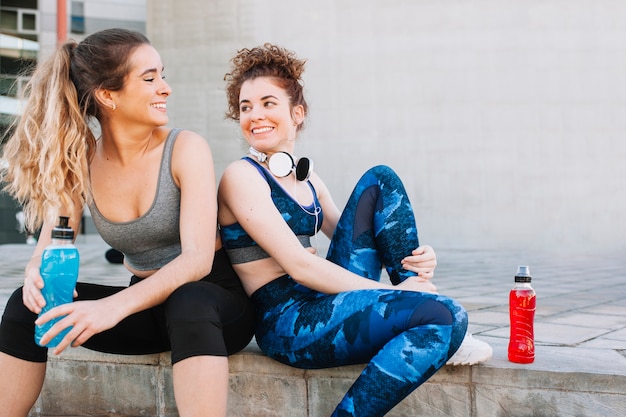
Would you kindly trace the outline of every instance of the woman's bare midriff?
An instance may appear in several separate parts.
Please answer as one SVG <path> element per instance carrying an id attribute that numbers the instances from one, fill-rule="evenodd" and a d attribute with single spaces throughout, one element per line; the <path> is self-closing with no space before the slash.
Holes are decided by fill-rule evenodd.
<path id="1" fill-rule="evenodd" d="M 256 291 L 259 288 L 271 281 L 281 276 L 286 274 L 283 268 L 271 258 L 267 258 L 240 264 L 234 264 L 233 268 L 240 278 L 244 288 L 247 294 L 250 295 Z"/>
<path id="2" fill-rule="evenodd" d="M 129 272 L 135 276 L 142 279 L 146 278 L 158 271 L 158 269 L 152 270 L 138 270 L 133 268 L 124 261 L 124 265 Z"/>

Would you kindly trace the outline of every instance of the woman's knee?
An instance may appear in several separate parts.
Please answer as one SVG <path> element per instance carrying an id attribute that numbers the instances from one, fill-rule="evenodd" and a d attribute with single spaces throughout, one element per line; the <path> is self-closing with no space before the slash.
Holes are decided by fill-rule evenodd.
<path id="1" fill-rule="evenodd" d="M 468 320 L 467 313 L 463 307 L 453 299 L 443 296 L 439 296 L 427 300 L 420 304 L 420 308 L 416 309 L 413 313 L 410 320 L 412 325 L 415 326 L 427 324 L 450 325 L 454 328 L 466 329 Z"/>
<path id="2" fill-rule="evenodd" d="M 449 356 L 451 357 L 461 345 L 467 331 L 468 323 L 468 315 L 465 309 L 457 302 L 451 298 L 441 297 L 442 301 L 447 307 L 451 313 L 453 318 L 451 336 Z"/>
<path id="3" fill-rule="evenodd" d="M 38 314 L 32 312 L 24 305 L 22 297 L 22 288 L 18 288 L 10 297 L 6 305 L 0 326 L 0 350 L 12 356 L 25 360 L 35 362 L 45 362 L 47 359 L 47 349 L 39 346 L 35 343 L 34 336 L 35 327 L 34 322 Z"/>
<path id="4" fill-rule="evenodd" d="M 16 289 L 9 298 L 5 307 L 4 313 L 3 317 L 14 320 L 23 321 L 27 321 L 34 322 L 37 315 L 29 310 L 24 304 L 23 299 L 23 288 L 21 287 Z"/>
<path id="5" fill-rule="evenodd" d="M 221 321 L 218 294 L 210 283 L 195 282 L 183 285 L 171 294 L 166 303 L 165 309 L 167 328 L 172 349 L 172 362 L 174 363 L 189 357 L 206 355 L 219 356 L 224 356 L 228 354 L 223 335 L 223 327 Z"/>
<path id="6" fill-rule="evenodd" d="M 394 170 L 390 167 L 386 165 L 376 165 L 367 170 L 366 173 L 369 173 L 378 177 L 384 178 L 389 177 L 397 177 L 397 175 Z"/>
<path id="7" fill-rule="evenodd" d="M 468 316 L 466 310 L 456 301 L 448 297 L 444 297 L 445 303 L 453 316 L 453 326 L 464 328 L 464 332 L 467 327 L 468 321 Z"/>
<path id="8" fill-rule="evenodd" d="M 415 327 L 425 325 L 453 325 L 453 315 L 449 308 L 443 303 L 435 299 L 428 299 L 420 304 L 419 308 L 416 308 L 410 318 L 410 327 Z"/>

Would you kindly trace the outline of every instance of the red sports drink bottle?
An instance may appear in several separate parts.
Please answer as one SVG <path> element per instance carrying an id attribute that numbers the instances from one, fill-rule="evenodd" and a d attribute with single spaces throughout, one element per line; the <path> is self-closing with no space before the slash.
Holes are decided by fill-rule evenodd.
<path id="1" fill-rule="evenodd" d="M 528 265 L 518 266 L 518 270 L 515 278 L 515 287 L 510 291 L 509 300 L 510 324 L 510 339 L 508 349 L 508 359 L 513 362 L 520 363 L 532 363 L 535 357 L 534 334 L 534 319 L 536 304 L 536 294 L 534 290 L 531 286 L 531 278 Z"/>

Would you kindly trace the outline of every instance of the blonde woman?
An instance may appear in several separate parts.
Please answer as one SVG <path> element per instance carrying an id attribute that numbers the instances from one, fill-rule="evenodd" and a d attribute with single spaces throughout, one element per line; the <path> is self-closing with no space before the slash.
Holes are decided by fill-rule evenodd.
<path id="1" fill-rule="evenodd" d="M 26 268 L 23 287 L 17 290 L 8 301 L 0 328 L 0 416 L 26 416 L 40 392 L 44 378 L 48 351 L 34 343 L 34 326 L 64 315 L 41 340 L 44 345 L 65 327 L 74 326 L 52 353 L 57 354 L 72 345 L 106 352 L 132 354 L 172 351 L 174 393 L 180 416 L 225 416 L 228 390 L 228 356 L 246 346 L 252 338 L 254 317 L 251 305 L 224 252 L 217 231 L 216 186 L 211 149 L 203 138 L 190 131 L 168 128 L 167 100 L 172 90 L 165 80 L 160 56 L 143 35 L 128 30 L 110 29 L 91 35 L 78 44 L 70 40 L 32 75 L 26 109 L 3 151 L 9 166 L 3 176 L 7 190 L 23 204 L 29 230 L 43 225 L 40 239 Z M 74 230 L 78 229 L 84 203 L 88 205 L 98 231 L 111 247 L 124 253 L 124 263 L 132 275 L 129 287 L 116 287 L 78 283 L 76 302 L 59 306 L 37 318 L 45 302 L 40 292 L 44 284 L 39 272 L 41 252 L 50 241 L 50 231 L 59 215 L 69 216 Z M 88 123 L 97 121 L 102 136 L 95 138 Z"/>

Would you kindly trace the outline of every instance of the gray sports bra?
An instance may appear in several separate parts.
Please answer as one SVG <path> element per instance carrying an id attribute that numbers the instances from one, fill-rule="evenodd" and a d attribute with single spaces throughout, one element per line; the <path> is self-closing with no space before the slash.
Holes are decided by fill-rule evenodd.
<path id="1" fill-rule="evenodd" d="M 152 205 L 145 214 L 134 220 L 127 222 L 112 222 L 105 218 L 99 211 L 95 201 L 90 203 L 89 207 L 95 226 L 104 241 L 114 248 L 122 252 L 128 265 L 137 270 L 150 270 L 159 269 L 179 255 L 181 250 L 179 227 L 180 213 L 180 190 L 174 181 L 171 171 L 171 156 L 174 143 L 181 129 L 172 129 L 165 140 L 155 198 Z"/>

